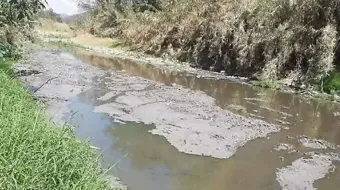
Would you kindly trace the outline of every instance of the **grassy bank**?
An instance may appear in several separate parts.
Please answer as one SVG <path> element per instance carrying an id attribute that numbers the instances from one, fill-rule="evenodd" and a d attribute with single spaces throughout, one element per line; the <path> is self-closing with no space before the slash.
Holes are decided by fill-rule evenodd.
<path id="1" fill-rule="evenodd" d="M 73 135 L 70 127 L 60 126 L 56 126 L 50 122 L 41 106 L 37 105 L 30 93 L 25 90 L 20 83 L 14 78 L 10 69 L 11 62 L 7 60 L 0 60 L 0 131 L 0 189 L 56 189 L 73 190 L 77 189 L 82 190 L 109 189 L 109 185 L 101 175 L 101 171 L 96 152 L 91 149 L 88 144 L 77 140 Z"/>
<path id="2" fill-rule="evenodd" d="M 225 70 L 226 74 L 231 75 L 250 77 L 265 81 L 276 81 L 291 85 L 299 85 L 303 84 L 312 86 L 325 78 L 336 69 L 340 59 L 339 37 L 340 33 L 340 2 L 336 0 L 241 0 L 223 0 L 219 1 L 213 0 L 167 0 L 163 1 L 140 1 L 133 5 L 120 1 L 121 5 L 115 1 L 99 1 L 91 7 L 93 23 L 89 26 L 89 31 L 99 36 L 114 37 L 122 38 L 132 44 L 140 45 L 146 52 L 157 55 L 168 54 L 182 61 L 187 61 L 200 68 L 218 71 Z"/>

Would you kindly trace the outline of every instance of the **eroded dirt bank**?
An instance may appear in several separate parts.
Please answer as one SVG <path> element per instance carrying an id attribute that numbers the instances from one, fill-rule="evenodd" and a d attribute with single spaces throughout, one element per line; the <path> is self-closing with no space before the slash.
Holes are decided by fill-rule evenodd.
<path id="1" fill-rule="evenodd" d="M 254 140 L 270 141 L 270 135 L 283 134 L 288 128 L 273 124 L 260 120 L 235 114 L 216 105 L 215 99 L 200 91 L 196 91 L 176 85 L 167 86 L 161 83 L 135 76 L 130 76 L 126 74 L 109 69 L 103 70 L 87 64 L 68 53 L 57 51 L 37 51 L 31 55 L 29 63 L 23 63 L 16 65 L 19 77 L 31 90 L 38 99 L 46 102 L 53 120 L 57 122 L 65 122 L 64 114 L 70 111 L 69 105 L 72 99 L 87 91 L 100 88 L 104 93 L 95 98 L 96 102 L 93 112 L 105 113 L 121 123 L 130 122 L 152 124 L 156 127 L 149 132 L 165 137 L 170 144 L 176 147 L 178 151 L 190 154 L 209 156 L 217 158 L 230 158 L 243 146 L 249 144 Z M 339 161 L 339 150 L 337 146 L 322 140 L 318 140 L 302 136 L 300 138 L 287 141 L 277 142 L 277 146 L 272 147 L 273 152 L 283 152 L 289 156 L 294 155 L 285 165 L 279 164 L 272 174 L 276 176 L 276 181 L 282 189 L 292 190 L 307 189 L 314 189 L 314 182 L 327 176 L 336 170 L 335 162 Z M 283 117 L 294 117 L 287 114 Z M 293 144 L 283 144 L 288 142 Z M 253 100 L 248 98 L 247 101 Z"/>

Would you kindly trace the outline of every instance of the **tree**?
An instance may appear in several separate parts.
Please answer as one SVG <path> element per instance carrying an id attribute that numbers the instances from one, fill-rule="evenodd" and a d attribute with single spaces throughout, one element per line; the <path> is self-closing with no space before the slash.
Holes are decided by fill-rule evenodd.
<path id="1" fill-rule="evenodd" d="M 39 11 L 45 8 L 46 2 L 45 0 L 1 0 L 0 7 L 0 52 L 7 52 L 6 54 L 13 54 L 8 52 L 13 52 L 20 43 L 23 36 L 25 38 L 30 38 L 30 31 L 32 30 L 35 16 Z M 4 57 L 3 53 L 0 57 Z"/>
<path id="2" fill-rule="evenodd" d="M 30 24 L 32 20 L 33 21 L 35 14 L 36 14 L 41 10 L 45 8 L 46 2 L 45 0 L 2 0 L 2 2 L 0 5 L 0 27 L 6 25 L 4 24 L 11 25 L 17 25 L 25 23 L 26 24 Z"/>
<path id="3" fill-rule="evenodd" d="M 38 17 L 50 19 L 58 22 L 62 22 L 62 18 L 61 18 L 60 14 L 54 12 L 53 9 L 49 8 L 51 9 L 45 10 L 40 11 L 40 14 L 39 12 Z"/>

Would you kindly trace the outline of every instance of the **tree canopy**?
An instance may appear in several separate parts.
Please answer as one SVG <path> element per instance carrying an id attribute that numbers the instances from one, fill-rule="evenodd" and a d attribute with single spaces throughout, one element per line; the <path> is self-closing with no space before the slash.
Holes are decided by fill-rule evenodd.
<path id="1" fill-rule="evenodd" d="M 23 23 L 28 24 L 32 21 L 33 21 L 35 14 L 37 14 L 39 10 L 44 9 L 46 4 L 46 0 L 2 0 L 1 4 L 0 5 L 0 27 L 4 26 L 5 24 L 10 25 L 17 25 Z"/>

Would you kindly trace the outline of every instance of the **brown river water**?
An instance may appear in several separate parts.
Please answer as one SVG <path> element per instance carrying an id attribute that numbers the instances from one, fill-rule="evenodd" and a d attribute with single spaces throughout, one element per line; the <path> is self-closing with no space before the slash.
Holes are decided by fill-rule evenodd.
<path id="1" fill-rule="evenodd" d="M 72 99 L 70 115 L 75 112 L 73 121 L 77 126 L 76 135 L 85 139 L 89 138 L 92 144 L 101 149 L 104 163 L 106 167 L 116 164 L 111 173 L 118 177 L 132 190 L 254 190 L 278 190 L 282 189 L 276 178 L 278 169 L 290 165 L 310 150 L 300 144 L 297 140 L 301 135 L 324 140 L 340 146 L 340 110 L 339 104 L 331 102 L 304 98 L 296 95 L 251 86 L 226 80 L 219 80 L 211 78 L 206 78 L 183 72 L 171 71 L 147 64 L 138 64 L 130 60 L 104 57 L 77 52 L 72 55 L 84 62 L 106 70 L 112 69 L 133 76 L 138 76 L 167 85 L 179 85 L 192 90 L 202 91 L 214 98 L 216 103 L 219 107 L 247 117 L 260 119 L 264 121 L 282 126 L 282 130 L 278 133 L 271 134 L 266 138 L 258 138 L 248 142 L 242 147 L 237 149 L 237 153 L 227 159 L 218 159 L 210 157 L 193 155 L 181 153 L 163 137 L 149 133 L 155 126 L 131 122 L 118 122 L 108 115 L 101 113 L 94 113 L 93 109 L 99 104 L 97 98 L 108 92 L 102 87 L 95 88 L 84 92 Z M 313 186 L 320 190 L 338 190 L 340 186 L 340 169 L 336 169 L 324 178 L 316 181 Z M 276 151 L 272 148 L 279 143 L 287 143 L 296 147 L 291 151 Z M 325 153 L 329 150 L 321 150 Z M 340 166 L 337 162 L 334 166 Z"/>

